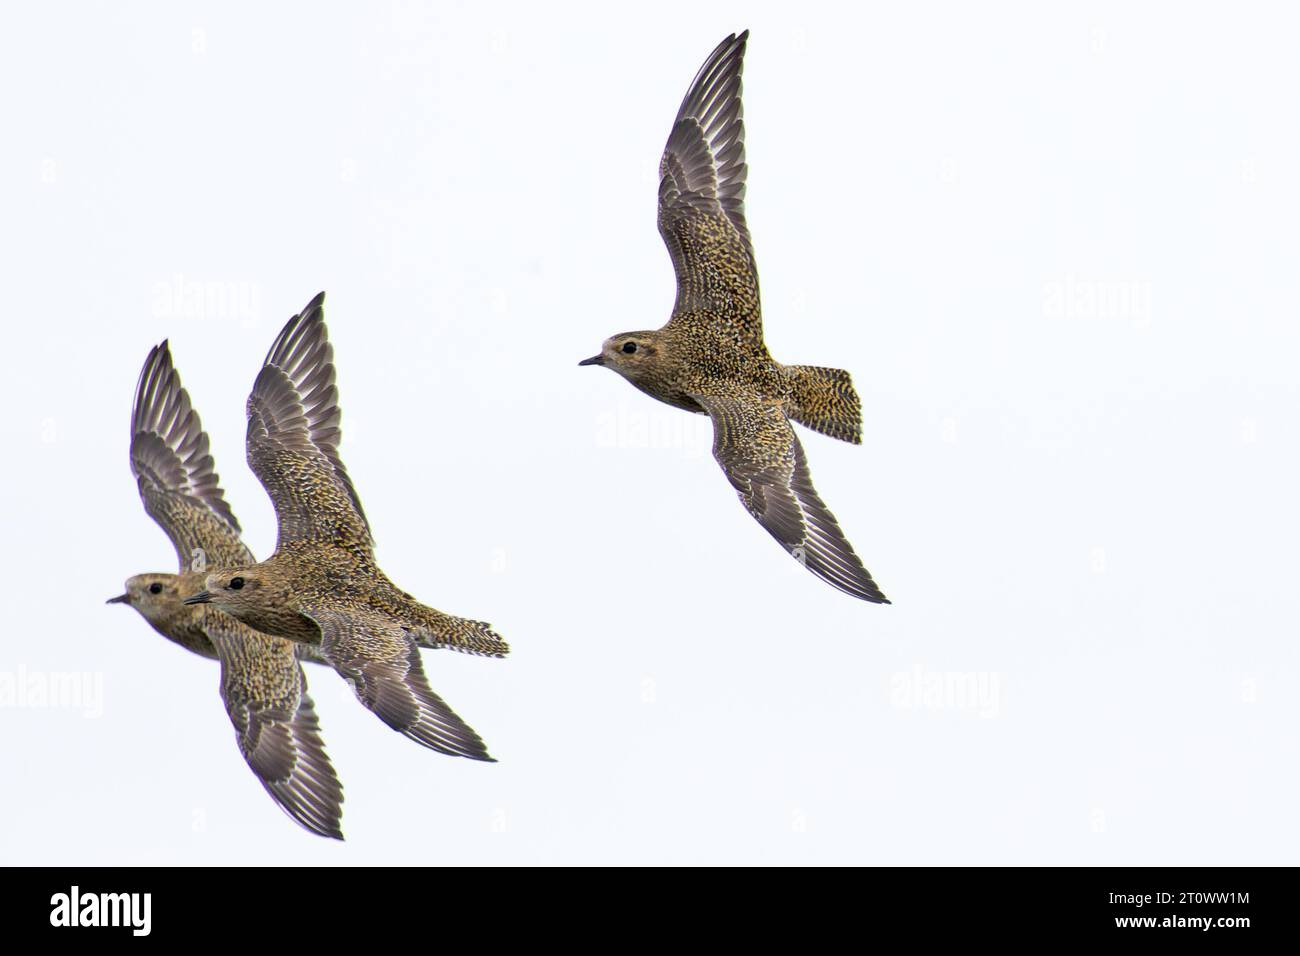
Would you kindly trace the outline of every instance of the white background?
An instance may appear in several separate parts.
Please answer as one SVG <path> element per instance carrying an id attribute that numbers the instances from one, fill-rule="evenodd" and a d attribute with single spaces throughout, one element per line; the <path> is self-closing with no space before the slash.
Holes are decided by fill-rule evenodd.
<path id="1" fill-rule="evenodd" d="M 103 682 L 102 716 L 12 701 L 0 709 L 0 860 L 16 863 L 1297 863 L 1300 774 L 1297 641 L 1296 366 L 1300 335 L 1300 73 L 1294 16 L 1263 5 L 999 5 L 656 4 L 628 13 L 605 6 L 399 4 L 375 9 L 212 4 L 11 8 L 0 39 L 4 505 L 2 674 L 38 681 L 74 671 Z M 103 605 L 134 572 L 175 569 L 171 546 L 141 510 L 127 460 L 130 399 L 147 349 L 165 337 L 204 421 L 228 496 L 257 555 L 274 548 L 274 514 L 243 460 L 243 403 L 266 349 L 285 320 L 323 287 L 338 369 L 346 460 L 378 536 L 380 561 L 398 584 L 445 611 L 491 620 L 515 648 L 505 662 L 426 652 L 431 683 L 490 742 L 497 766 L 433 755 L 386 729 L 325 669 L 308 672 L 330 753 L 346 786 L 345 845 L 310 837 L 275 809 L 241 760 L 216 692 L 217 667 L 166 642 L 129 609 Z M 802 572 L 743 510 L 709 455 L 709 422 L 654 403 L 605 370 L 576 367 L 608 334 L 662 325 L 673 299 L 671 267 L 654 226 L 658 154 L 693 73 L 722 36 L 751 27 L 745 76 L 750 221 L 762 277 L 768 345 L 778 360 L 848 367 L 865 402 L 862 447 L 803 433 L 818 487 L 894 606 L 858 603 Z M 980 699 L 931 692 L 965 674 L 986 692 Z"/>

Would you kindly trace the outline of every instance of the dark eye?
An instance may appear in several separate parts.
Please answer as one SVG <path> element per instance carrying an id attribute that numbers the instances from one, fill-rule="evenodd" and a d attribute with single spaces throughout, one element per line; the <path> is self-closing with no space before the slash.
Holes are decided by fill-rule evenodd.
<path id="1" fill-rule="evenodd" d="M 635 342 L 629 341 L 622 346 L 622 352 L 626 354 L 634 354 L 637 350 L 637 345 Z"/>
<path id="2" fill-rule="evenodd" d="M 150 584 L 148 589 L 151 594 L 158 594 L 162 592 L 163 588 L 161 583 L 155 582 Z"/>
<path id="3" fill-rule="evenodd" d="M 242 577 L 235 577 L 230 580 L 229 588 L 235 590 L 243 589 L 242 588 L 245 582 Z"/>

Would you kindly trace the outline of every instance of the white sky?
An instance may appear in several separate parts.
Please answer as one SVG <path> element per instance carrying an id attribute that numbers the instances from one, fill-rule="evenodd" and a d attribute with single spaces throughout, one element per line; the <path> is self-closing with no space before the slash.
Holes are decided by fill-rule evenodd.
<path id="1" fill-rule="evenodd" d="M 1300 842 L 1295 480 L 1300 299 L 1300 79 L 1295 14 L 1239 5 L 1016 4 L 722 5 L 662 1 L 632 13 L 606 5 L 394 6 L 386 10 L 224 4 L 13 8 L 0 41 L 4 373 L 3 566 L 8 613 L 0 676 L 86 672 L 102 685 L 102 717 L 74 707 L 0 706 L 0 860 L 13 863 L 1295 863 Z M 492 621 L 516 650 L 507 662 L 425 652 L 431 683 L 486 739 L 501 762 L 493 767 L 431 754 L 386 729 L 325 669 L 308 672 L 330 753 L 346 787 L 343 846 L 308 836 L 275 808 L 242 762 L 216 692 L 217 667 L 168 644 L 131 611 L 103 604 L 133 572 L 174 569 L 171 547 L 141 509 L 127 462 L 129 403 L 143 357 L 164 336 L 207 427 L 227 494 L 259 557 L 274 547 L 272 508 L 243 460 L 243 400 L 281 323 L 324 287 L 336 351 L 347 461 L 394 581 L 436 608 Z M 865 402 L 862 448 L 803 432 L 817 485 L 894 606 L 854 602 L 800 570 L 745 513 L 709 455 L 708 422 L 652 402 L 606 371 L 575 366 L 611 333 L 661 325 L 672 303 L 671 265 L 653 226 L 657 157 L 692 74 L 722 36 L 752 28 L 745 75 L 750 220 L 761 273 L 769 347 L 779 360 L 848 367 Z M 193 283 L 213 294 L 196 306 L 167 290 Z M 964 674 L 983 695 L 956 693 Z"/>

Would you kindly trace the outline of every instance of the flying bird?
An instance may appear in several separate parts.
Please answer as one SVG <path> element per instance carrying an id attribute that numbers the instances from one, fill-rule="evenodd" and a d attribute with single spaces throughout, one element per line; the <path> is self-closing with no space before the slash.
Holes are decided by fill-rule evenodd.
<path id="1" fill-rule="evenodd" d="M 185 600 L 202 589 L 208 565 L 245 564 L 255 560 L 242 541 L 240 528 L 224 496 L 209 448 L 209 440 L 173 365 L 167 341 L 150 351 L 140 376 L 132 413 L 130 461 L 146 511 L 164 530 L 175 547 L 181 571 L 135 575 L 126 581 L 126 591 L 108 602 L 129 604 L 165 637 L 199 655 L 221 661 L 220 693 L 235 731 L 241 753 L 270 796 L 291 817 L 314 834 L 341 839 L 342 787 L 323 746 L 319 725 L 294 643 L 285 639 L 257 632 L 214 607 L 186 605 Z"/>
<path id="2" fill-rule="evenodd" d="M 481 738 L 428 687 L 417 646 L 443 647 L 478 655 L 504 657 L 510 648 L 486 623 L 455 617 L 425 606 L 393 584 L 375 562 L 371 531 L 355 489 L 339 455 L 340 421 L 332 348 L 326 335 L 322 292 L 286 324 L 270 349 L 247 404 L 247 460 L 276 507 L 278 538 L 275 553 L 264 562 L 234 561 L 208 572 L 204 590 L 186 600 L 190 606 L 209 603 L 258 630 L 311 646 L 351 684 L 359 700 L 389 726 L 426 747 L 445 754 L 492 761 Z"/>
<path id="3" fill-rule="evenodd" d="M 787 551 L 816 576 L 852 596 L 874 603 L 889 603 L 864 566 L 812 484 L 806 456 L 790 421 L 853 444 L 861 443 L 861 403 L 847 370 L 777 363 L 769 354 L 763 336 L 757 268 L 744 207 L 747 172 L 741 92 L 742 65 L 749 31 L 728 37 L 715 49 L 696 76 L 679 109 L 660 162 L 658 226 L 674 265 L 678 291 L 670 320 L 659 330 L 623 333 L 605 340 L 600 353 L 578 364 L 608 367 L 650 396 L 675 407 L 710 416 L 714 429 L 713 454 L 747 510 Z"/>

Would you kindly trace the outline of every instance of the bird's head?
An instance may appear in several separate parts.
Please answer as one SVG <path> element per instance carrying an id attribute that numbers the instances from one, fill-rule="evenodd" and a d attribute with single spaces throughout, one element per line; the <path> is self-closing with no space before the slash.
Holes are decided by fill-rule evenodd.
<path id="1" fill-rule="evenodd" d="M 666 344 L 660 332 L 640 331 L 615 335 L 604 342 L 600 353 L 579 363 L 583 366 L 598 365 L 611 369 L 634 383 L 653 379 L 663 365 L 665 358 Z"/>
<path id="2" fill-rule="evenodd" d="M 255 617 L 268 600 L 267 582 L 256 567 L 226 569 L 209 573 L 204 580 L 203 590 L 186 599 L 185 605 L 210 604 L 240 620 L 247 622 L 249 618 Z"/>
<path id="3" fill-rule="evenodd" d="M 123 594 L 109 599 L 106 603 L 122 603 L 130 606 L 152 623 L 158 623 L 172 617 L 181 611 L 186 594 L 182 593 L 182 579 L 179 575 L 162 573 L 150 573 L 133 576 L 126 581 L 126 589 Z"/>

